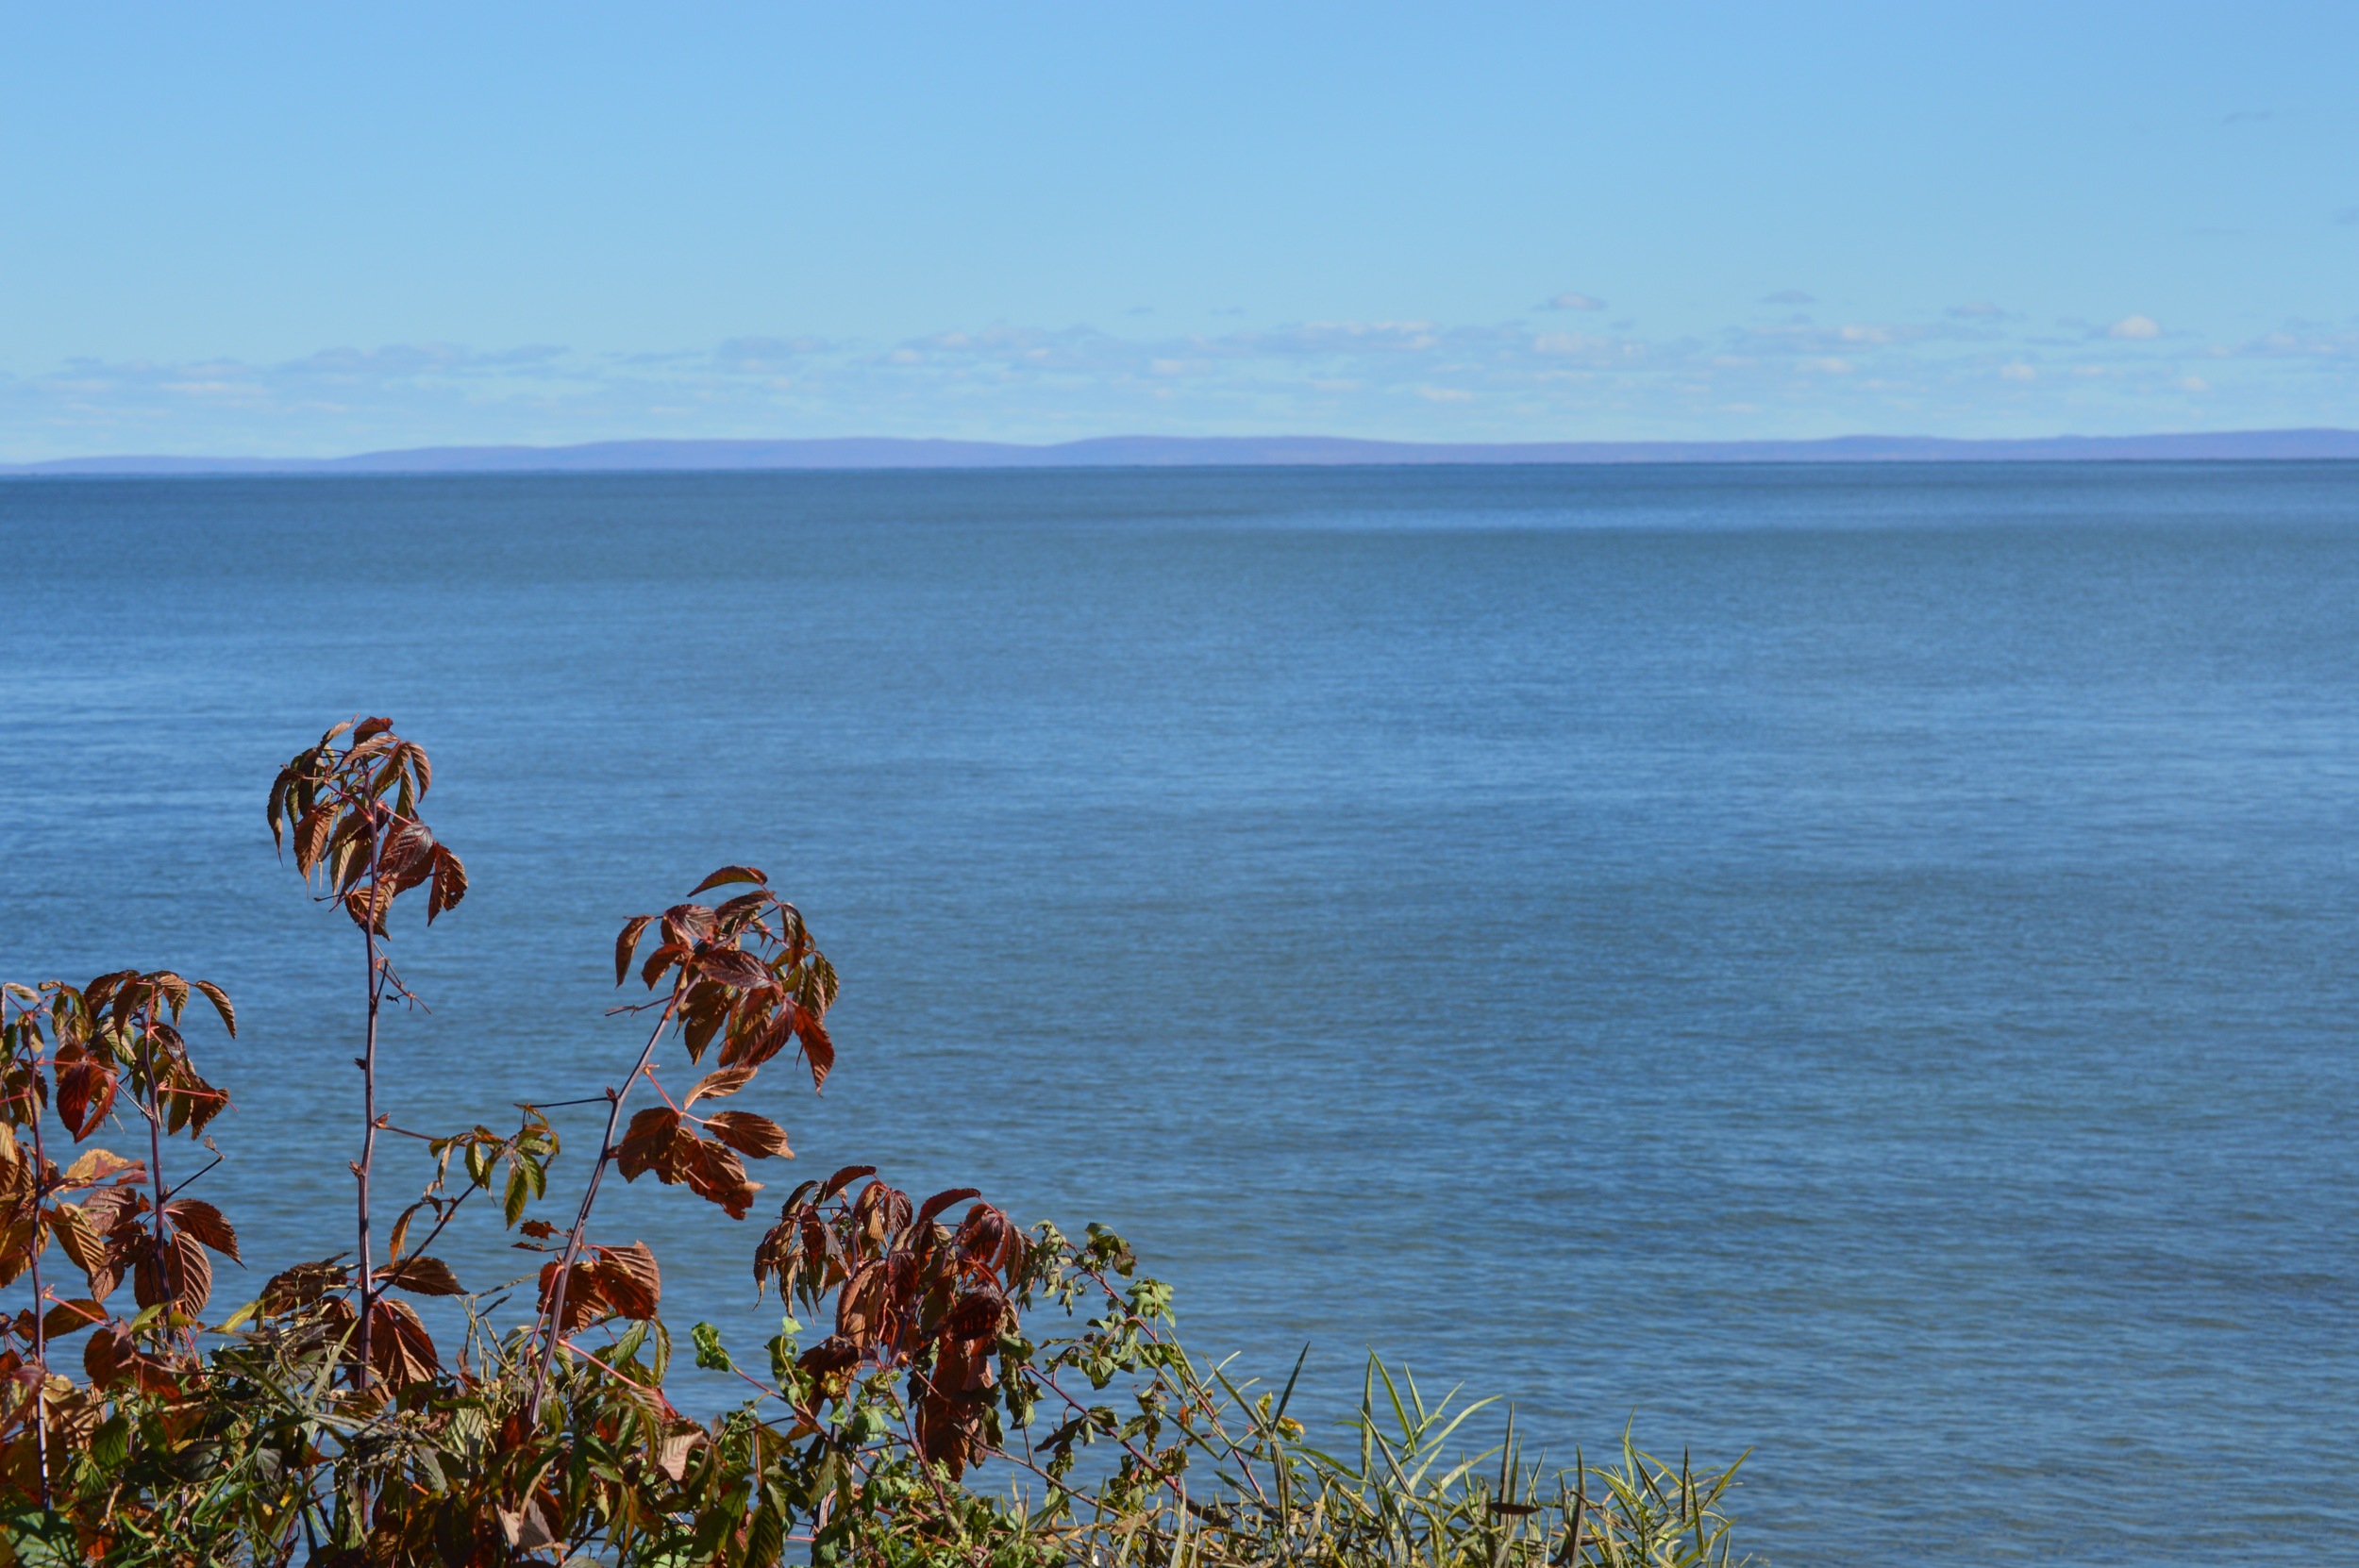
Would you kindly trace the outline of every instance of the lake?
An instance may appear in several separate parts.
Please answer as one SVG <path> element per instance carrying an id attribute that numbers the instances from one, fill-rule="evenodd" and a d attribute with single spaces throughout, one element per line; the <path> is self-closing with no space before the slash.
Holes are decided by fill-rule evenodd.
<path id="1" fill-rule="evenodd" d="M 393 956 L 430 1010 L 388 1025 L 385 1100 L 405 1127 L 512 1122 L 511 1100 L 592 1095 L 636 1050 L 611 983 L 613 929 L 732 860 L 770 870 L 844 973 L 839 1070 L 819 1099 L 775 1074 L 753 1095 L 795 1143 L 774 1189 L 860 1159 L 918 1193 L 973 1184 L 1023 1219 L 1111 1223 L 1175 1286 L 1185 1337 L 1279 1379 L 1309 1343 L 1301 1408 L 1331 1421 L 1372 1345 L 1430 1383 L 1514 1396 L 1520 1426 L 1566 1461 L 1618 1436 L 1746 1465 L 1740 1537 L 1779 1564 L 2314 1563 L 2350 1547 L 2359 1495 L 2359 464 L 1355 469 L 0 482 L 0 974 L 18 978 L 165 964 L 224 983 L 244 1013 L 238 1043 L 199 1039 L 236 1101 L 208 1188 L 240 1224 L 252 1274 L 225 1270 L 216 1303 L 243 1301 L 268 1270 L 348 1244 L 360 942 L 273 858 L 261 806 L 272 772 L 333 719 L 384 712 L 434 757 L 430 819 L 473 872 L 472 896 L 429 933 L 404 922 Z M 749 1226 L 644 1183 L 602 1209 L 604 1233 L 657 1244 L 676 1326 L 711 1316 L 746 1351 L 778 1311 L 752 1302 Z M 522 1271 L 488 1229 L 443 1249 L 472 1287 Z M 558 1185 L 572 1192 L 594 1129 L 574 1119 Z"/>

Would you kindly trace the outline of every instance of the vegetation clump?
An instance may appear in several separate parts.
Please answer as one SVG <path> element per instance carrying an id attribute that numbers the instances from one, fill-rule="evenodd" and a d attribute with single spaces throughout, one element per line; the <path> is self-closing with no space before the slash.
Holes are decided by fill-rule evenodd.
<path id="1" fill-rule="evenodd" d="M 737 1380 L 740 1402 L 711 1421 L 689 1418 L 666 1395 L 675 1352 L 653 1250 L 593 1229 L 603 1178 L 653 1176 L 743 1220 L 760 1193 L 746 1164 L 789 1155 L 785 1130 L 732 1100 L 789 1053 L 820 1084 L 836 1058 L 826 1022 L 839 984 L 800 914 L 750 865 L 716 870 L 678 905 L 625 923 L 613 952 L 618 984 L 639 981 L 647 1030 L 634 1062 L 605 1093 L 607 1126 L 566 1224 L 539 1217 L 561 1141 L 541 1106 L 520 1105 L 517 1126 L 425 1134 L 426 1181 L 377 1241 L 378 1132 L 403 1132 L 376 1104 L 379 1014 L 409 994 L 385 953 L 397 904 L 422 889 L 428 925 L 466 897 L 465 868 L 420 815 L 433 775 L 425 752 L 377 718 L 332 728 L 273 782 L 268 822 L 316 898 L 344 911 L 367 954 L 353 1248 L 272 1276 L 258 1296 L 211 1323 L 215 1258 L 240 1259 L 230 1219 L 189 1191 L 209 1171 L 166 1150 L 205 1136 L 228 1101 L 193 1065 L 194 999 L 232 1036 L 238 1018 L 223 988 L 163 969 L 0 987 L 0 1286 L 23 1283 L 29 1305 L 0 1324 L 0 1568 L 9 1563 L 770 1565 L 1037 1565 L 1651 1564 L 1732 1561 L 1723 1500 L 1732 1476 L 1659 1463 L 1625 1443 L 1614 1464 L 1553 1471 L 1527 1458 L 1511 1415 L 1501 1442 L 1472 1453 L 1459 1434 L 1486 1402 L 1429 1401 L 1410 1378 L 1372 1361 L 1344 1443 L 1319 1447 L 1288 1411 L 1298 1375 L 1268 1393 L 1189 1354 L 1171 1334 L 1171 1296 L 1112 1231 L 1022 1227 L 970 1188 L 915 1200 L 862 1165 L 794 1187 L 752 1251 L 753 1281 L 828 1331 L 806 1346 L 792 1315 L 758 1357 L 741 1359 L 708 1323 L 689 1334 L 694 1364 Z M 508 1289 L 470 1294 L 433 1248 L 467 1210 L 485 1210 L 541 1260 L 519 1322 L 494 1322 Z M 463 1331 L 438 1343 L 412 1302 L 443 1296 L 463 1308 Z M 134 1136 L 130 1154 L 90 1142 L 110 1126 Z"/>

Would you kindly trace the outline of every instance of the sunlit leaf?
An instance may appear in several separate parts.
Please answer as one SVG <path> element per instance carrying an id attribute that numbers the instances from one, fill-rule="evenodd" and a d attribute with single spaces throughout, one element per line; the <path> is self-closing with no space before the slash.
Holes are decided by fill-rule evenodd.
<path id="1" fill-rule="evenodd" d="M 175 1224 L 207 1246 L 235 1260 L 241 1260 L 235 1231 L 228 1222 L 213 1205 L 196 1199 L 179 1199 L 167 1204 L 165 1211 Z"/>
<path id="2" fill-rule="evenodd" d="M 228 996 L 217 984 L 205 980 L 196 980 L 193 985 L 212 1005 L 229 1036 L 235 1038 L 237 1031 L 236 1013 Z"/>
<path id="3" fill-rule="evenodd" d="M 719 1113 L 708 1119 L 707 1124 L 713 1135 L 728 1146 L 752 1158 L 793 1157 L 784 1129 L 769 1119 L 749 1111 L 735 1110 Z"/>
<path id="4" fill-rule="evenodd" d="M 701 1100 L 728 1096 L 744 1088 L 757 1075 L 751 1067 L 729 1067 L 716 1070 L 701 1078 L 679 1103 L 684 1109 Z"/>
<path id="5" fill-rule="evenodd" d="M 728 865 L 716 870 L 691 891 L 691 897 L 715 887 L 739 883 L 767 884 L 768 879 L 765 874 L 755 868 L 740 865 Z"/>

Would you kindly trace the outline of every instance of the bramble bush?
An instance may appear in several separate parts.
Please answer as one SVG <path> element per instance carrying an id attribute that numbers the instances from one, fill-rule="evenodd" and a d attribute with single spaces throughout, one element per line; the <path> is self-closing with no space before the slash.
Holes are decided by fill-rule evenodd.
<path id="1" fill-rule="evenodd" d="M 757 1568 L 795 1555 L 819 1564 L 1046 1568 L 1052 1564 L 1611 1564 L 1673 1568 L 1734 1560 L 1723 1501 L 1733 1476 L 1661 1463 L 1624 1443 L 1611 1464 L 1554 1470 L 1527 1458 L 1511 1412 L 1499 1443 L 1471 1453 L 1460 1433 L 1489 1402 L 1430 1401 L 1407 1376 L 1372 1360 L 1342 1443 L 1319 1447 L 1288 1411 L 1302 1362 L 1280 1391 L 1258 1391 L 1173 1338 L 1170 1295 L 1112 1231 L 1022 1227 L 969 1188 L 915 1201 L 862 1165 L 794 1187 L 753 1249 L 754 1286 L 830 1330 L 806 1348 L 792 1315 L 758 1356 L 741 1359 L 706 1323 L 690 1332 L 694 1363 L 739 1381 L 741 1402 L 710 1422 L 686 1417 L 665 1394 L 676 1341 L 661 1317 L 661 1268 L 648 1245 L 593 1232 L 603 1178 L 653 1176 L 743 1220 L 761 1192 L 746 1163 L 791 1156 L 784 1129 L 732 1099 L 791 1051 L 817 1087 L 835 1061 L 826 1020 L 839 983 L 797 910 L 749 865 L 716 870 L 678 905 L 625 923 L 613 953 L 618 985 L 639 981 L 647 1033 L 628 1071 L 603 1093 L 608 1122 L 567 1224 L 539 1218 L 561 1141 L 541 1107 L 521 1104 L 513 1131 L 479 1126 L 425 1137 L 426 1181 L 376 1239 L 377 1133 L 396 1129 L 376 1096 L 380 1014 L 410 996 L 386 954 L 397 904 L 423 889 L 427 925 L 463 902 L 467 873 L 420 814 L 433 776 L 426 753 L 379 718 L 333 727 L 273 781 L 267 820 L 315 899 L 343 910 L 366 953 L 354 1247 L 290 1268 L 213 1324 L 214 1258 L 240 1259 L 230 1219 L 190 1191 L 219 1160 L 206 1131 L 228 1102 L 193 1064 L 201 1016 L 234 1037 L 237 1013 L 221 986 L 161 969 L 0 986 L 0 1286 L 23 1284 L 30 1304 L 0 1324 L 0 1564 L 611 1564 Z M 498 1324 L 432 1249 L 466 1211 L 482 1211 L 542 1259 L 529 1319 Z M 411 1302 L 455 1297 L 464 1329 L 438 1343 Z M 130 1155 L 91 1142 L 109 1128 L 135 1138 Z"/>

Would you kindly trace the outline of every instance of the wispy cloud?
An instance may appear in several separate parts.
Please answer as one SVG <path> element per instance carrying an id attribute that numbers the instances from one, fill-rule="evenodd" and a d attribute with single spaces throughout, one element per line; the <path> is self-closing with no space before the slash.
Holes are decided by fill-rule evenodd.
<path id="1" fill-rule="evenodd" d="M 1605 309 L 1607 301 L 1577 291 L 1558 293 L 1541 304 L 1538 309 L 1549 310 L 1598 311 Z"/>
<path id="2" fill-rule="evenodd" d="M 284 361 L 74 361 L 36 374 L 0 376 L 0 461 L 123 452 L 314 455 L 453 442 L 561 442 L 634 436 L 938 435 L 1039 441 L 1144 430 L 1186 434 L 1320 430 L 1421 440 L 1779 436 L 1897 429 L 1968 435 L 2169 428 L 2194 416 L 2249 425 L 2359 424 L 2359 323 L 2292 322 L 2264 334 L 2217 341 L 2139 315 L 2042 331 L 1980 303 L 1896 319 L 1750 322 L 1710 332 L 1649 336 L 1627 322 L 1451 324 L 1417 318 L 1317 320 L 1193 333 L 997 325 L 878 341 L 780 334 L 738 336 L 706 347 L 597 354 L 537 344 L 487 351 L 440 343 L 327 350 Z"/>

